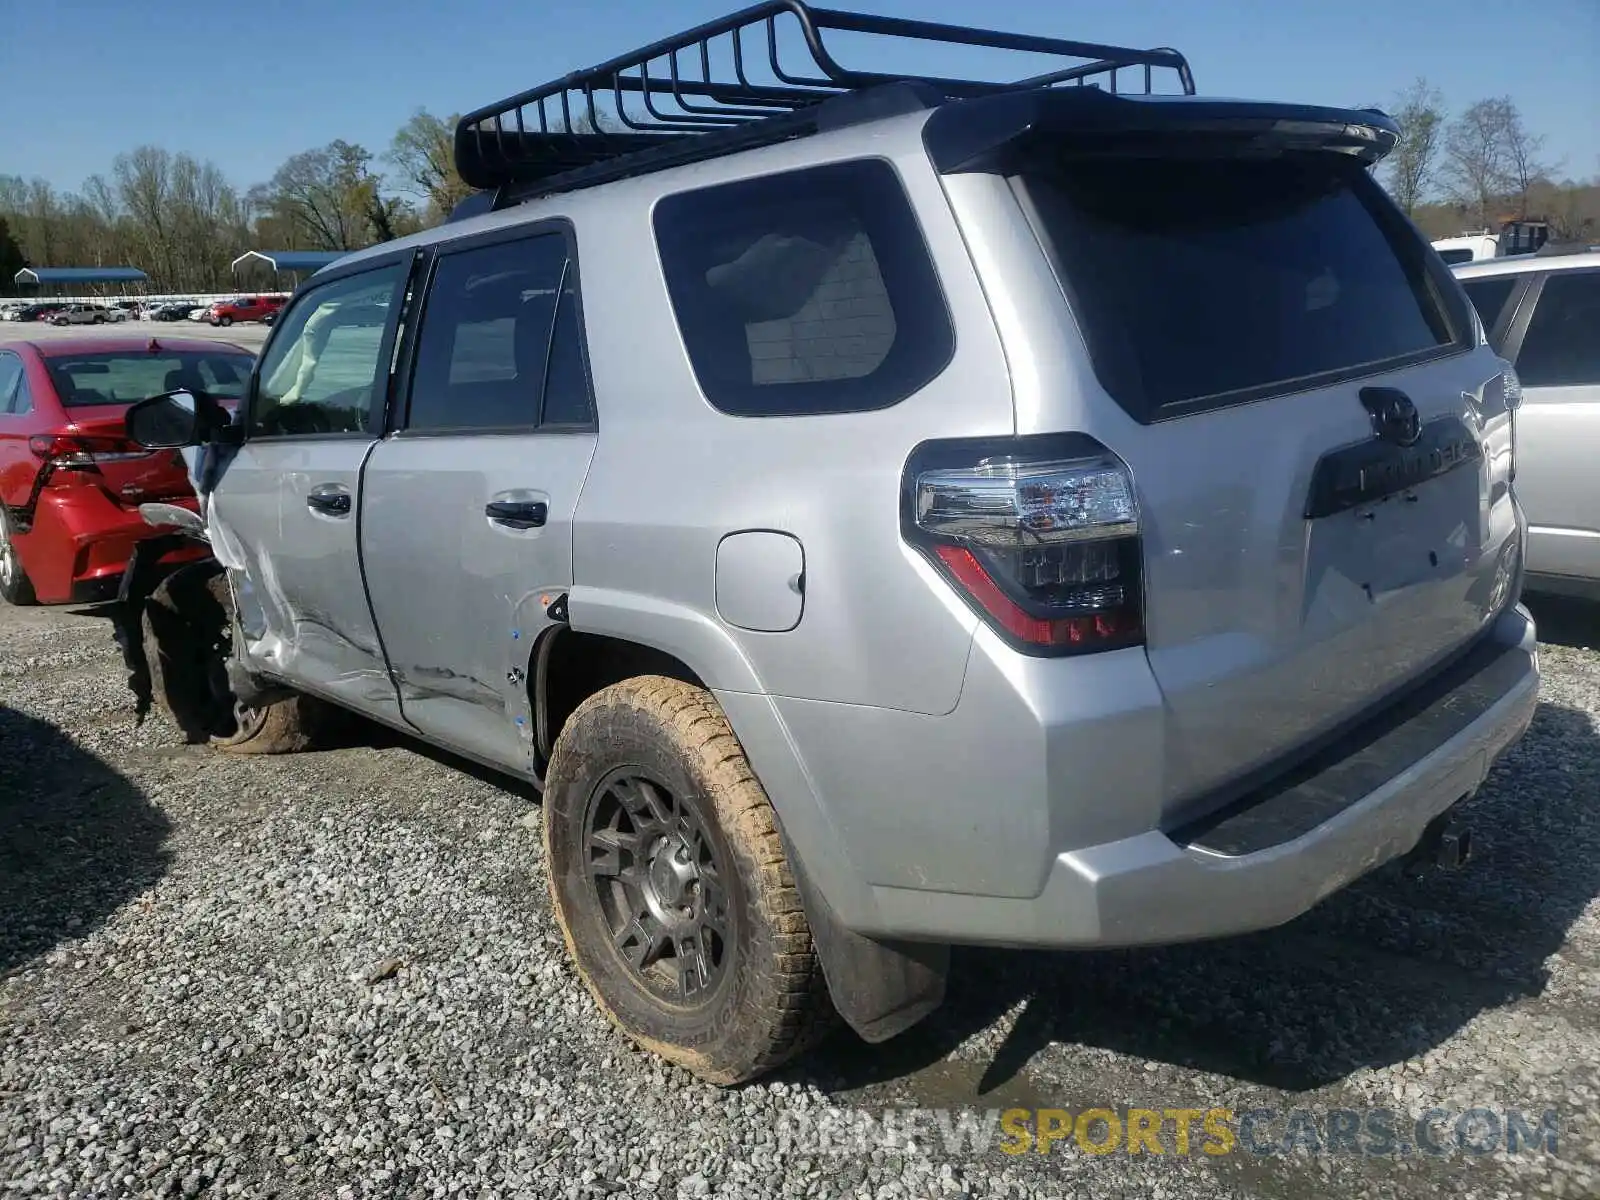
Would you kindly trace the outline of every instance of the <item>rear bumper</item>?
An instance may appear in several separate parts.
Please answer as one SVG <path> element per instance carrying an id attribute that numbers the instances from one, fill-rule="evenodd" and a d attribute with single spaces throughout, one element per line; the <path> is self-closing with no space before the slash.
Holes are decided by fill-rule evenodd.
<path id="1" fill-rule="evenodd" d="M 790 838 L 845 923 L 862 934 L 955 943 L 1070 947 L 1164 944 L 1243 933 L 1285 923 L 1366 873 L 1416 847 L 1430 821 L 1479 788 L 1494 761 L 1525 732 L 1537 705 L 1539 674 L 1533 620 L 1521 607 L 1503 614 L 1476 650 L 1318 755 L 1205 820 L 1167 829 L 1152 812 L 1141 830 L 1126 828 L 1155 764 L 1125 755 L 1117 725 L 1077 731 L 1071 764 L 1056 757 L 1057 742 L 1001 733 L 1018 722 L 994 724 L 939 768 L 955 776 L 943 794 L 899 744 L 898 795 L 868 779 L 849 794 L 836 791 L 824 762 L 837 755 L 858 759 L 860 748 L 836 726 L 833 746 L 812 742 L 814 710 L 778 703 L 799 747 L 830 750 L 804 764 L 824 819 L 801 820 Z M 1040 791 L 1032 794 L 999 777 L 1031 751 Z M 734 721 L 765 783 L 764 759 L 780 749 L 756 729 L 749 738 Z M 979 769 L 964 779 L 962 759 L 976 757 L 983 746 Z M 1080 836 L 1098 824 L 1116 834 L 1099 840 Z M 1048 786 L 1064 777 L 1083 782 L 1083 790 Z M 885 859 L 885 847 L 902 846 L 897 863 Z M 986 773 L 998 782 L 986 792 L 976 785 Z M 1120 773 L 1125 787 L 1115 788 L 1107 763 Z M 1140 697 L 1128 695 L 1129 711 L 1138 712 Z M 734 701 L 734 711 L 750 716 L 752 708 Z"/>
<path id="2" fill-rule="evenodd" d="M 161 532 L 144 521 L 136 509 L 123 508 L 96 487 L 47 489 L 40 497 L 31 531 L 16 538 L 19 555 L 40 603 L 84 603 L 113 598 L 135 543 Z M 164 561 L 176 563 L 207 556 L 207 547 L 197 543 L 169 554 Z M 168 501 L 194 509 L 196 504 L 191 496 Z"/>
<path id="3" fill-rule="evenodd" d="M 1415 847 L 1430 821 L 1478 789 L 1496 758 L 1522 736 L 1536 711 L 1539 677 L 1532 620 L 1520 612 L 1503 618 L 1495 641 L 1476 653 L 1441 686 L 1409 706 L 1402 720 L 1361 732 L 1282 787 L 1254 796 L 1219 819 L 1170 832 L 1155 831 L 1059 855 L 1041 896 L 1022 903 L 939 897 L 932 902 L 929 922 L 951 939 L 1057 945 L 1128 945 L 1169 943 L 1247 932 L 1286 923 L 1371 870 Z M 909 918 L 908 896 L 879 896 L 885 920 L 893 926 Z"/>

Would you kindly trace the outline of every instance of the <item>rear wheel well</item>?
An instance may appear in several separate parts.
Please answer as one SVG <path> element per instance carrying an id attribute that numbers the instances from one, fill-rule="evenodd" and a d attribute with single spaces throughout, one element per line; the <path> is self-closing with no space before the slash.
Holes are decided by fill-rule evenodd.
<path id="1" fill-rule="evenodd" d="M 663 675 L 704 689 L 705 684 L 691 668 L 675 656 L 651 646 L 612 637 L 575 631 L 565 626 L 555 626 L 544 635 L 534 653 L 530 676 L 539 772 L 541 778 L 555 742 L 569 717 L 585 699 L 606 687 L 642 675 Z"/>

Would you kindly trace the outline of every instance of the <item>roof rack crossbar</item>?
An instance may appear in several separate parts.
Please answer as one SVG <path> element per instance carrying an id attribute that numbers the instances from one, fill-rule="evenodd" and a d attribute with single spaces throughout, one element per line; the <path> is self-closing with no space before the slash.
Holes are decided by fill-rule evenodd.
<path id="1" fill-rule="evenodd" d="M 613 163 L 613 178 L 659 161 L 708 156 L 808 132 L 803 115 L 844 94 L 908 82 L 931 88 L 929 103 L 1103 79 L 1113 93 L 1121 87 L 1124 68 L 1137 68 L 1144 94 L 1155 91 L 1157 70 L 1171 72 L 1184 94 L 1196 91 L 1188 62 L 1171 48 L 1142 49 L 811 7 L 801 0 L 768 0 L 464 115 L 455 129 L 457 170 L 469 185 L 504 195 L 536 186 L 552 192 L 606 176 L 602 164 Z M 961 45 L 1051 57 L 1061 65 L 1020 79 L 985 80 L 855 69 L 842 65 L 824 39 L 825 33 Z M 676 147 L 669 156 L 653 152 L 688 137 L 698 148 Z M 761 38 L 766 54 L 747 44 L 747 36 Z M 785 58 L 799 58 L 810 60 L 799 68 Z M 800 35 L 791 45 L 787 34 L 792 28 Z"/>

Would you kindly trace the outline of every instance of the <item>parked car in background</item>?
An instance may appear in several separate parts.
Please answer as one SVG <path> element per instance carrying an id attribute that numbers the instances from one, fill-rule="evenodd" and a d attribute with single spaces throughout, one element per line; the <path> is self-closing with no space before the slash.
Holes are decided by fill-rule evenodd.
<path id="1" fill-rule="evenodd" d="M 193 494 L 182 458 L 169 452 L 146 450 L 126 439 L 124 414 L 132 402 L 178 387 L 197 387 L 231 402 L 241 397 L 254 358 L 248 350 L 227 343 L 98 336 L 0 344 L 0 597 L 13 604 L 83 602 L 112 596 L 135 543 L 157 532 L 142 520 L 137 507 L 145 501 L 167 501 L 193 508 Z"/>
<path id="2" fill-rule="evenodd" d="M 38 302 L 27 304 L 16 310 L 15 320 L 22 322 L 46 321 L 66 305 L 59 302 Z"/>
<path id="3" fill-rule="evenodd" d="M 185 320 L 200 321 L 206 320 L 209 314 L 209 305 L 196 304 L 192 306 L 185 316 Z"/>
<path id="4" fill-rule="evenodd" d="M 1454 271 L 1478 312 L 1492 346 L 1514 366 L 1520 382 L 1521 405 L 1515 420 L 1516 491 L 1529 525 L 1527 559 L 1530 590 L 1600 598 L 1600 254 L 1582 247 L 1568 253 L 1547 253 L 1549 246 L 1537 253 L 1459 266 Z"/>
<path id="5" fill-rule="evenodd" d="M 1492 259 L 1498 255 L 1499 236 L 1486 232 L 1436 240 L 1431 244 L 1446 263 L 1451 266 L 1483 259 Z"/>
<path id="6" fill-rule="evenodd" d="M 150 319 L 165 322 L 184 320 L 204 307 L 191 302 L 181 301 L 164 303 L 153 309 L 150 314 Z"/>
<path id="7" fill-rule="evenodd" d="M 107 323 L 123 323 L 130 320 L 130 311 L 126 308 L 116 305 L 111 305 L 104 309 Z"/>
<path id="8" fill-rule="evenodd" d="M 214 326 L 228 326 L 235 323 L 262 321 L 267 315 L 276 313 L 284 304 L 284 298 L 275 296 L 244 296 L 212 303 L 205 318 Z"/>
<path id="9" fill-rule="evenodd" d="M 75 303 L 66 306 L 50 316 L 50 323 L 57 326 L 92 324 L 105 324 L 109 319 L 107 311 L 103 306 L 85 303 Z"/>
<path id="10" fill-rule="evenodd" d="M 830 1003 L 868 1041 L 895 1036 L 941 1003 L 955 943 L 1087 948 L 1190 942 L 1281 925 L 1397 856 L 1459 862 L 1451 823 L 1537 709 L 1536 630 L 1521 603 L 1523 531 L 1511 487 L 1511 379 L 1453 279 L 1370 172 L 1401 134 L 1379 111 L 1199 97 L 1177 51 L 1084 47 L 1032 37 L 1022 74 L 1097 86 L 994 86 L 929 77 L 865 94 L 803 89 L 819 62 L 780 93 L 720 77 L 685 90 L 733 115 L 674 134 L 669 155 L 608 133 L 540 129 L 536 106 L 613 104 L 663 55 L 708 63 L 707 30 L 744 37 L 779 13 L 821 30 L 1014 46 L 1014 37 L 772 2 L 461 117 L 454 141 L 459 175 L 495 196 L 496 212 L 346 255 L 302 286 L 266 343 L 239 422 L 222 420 L 202 394 L 163 394 L 128 413 L 141 445 L 192 448 L 217 561 L 170 578 L 142 615 L 177 613 L 181 638 L 145 624 L 151 645 L 205 665 L 162 676 L 166 711 L 206 715 L 185 730 L 234 751 L 294 750 L 315 736 L 318 705 L 344 705 L 540 787 L 553 914 L 593 999 L 636 1041 L 723 1085 L 771 1070 L 828 1025 Z M 1113 93 L 1118 75 L 1183 95 Z"/>

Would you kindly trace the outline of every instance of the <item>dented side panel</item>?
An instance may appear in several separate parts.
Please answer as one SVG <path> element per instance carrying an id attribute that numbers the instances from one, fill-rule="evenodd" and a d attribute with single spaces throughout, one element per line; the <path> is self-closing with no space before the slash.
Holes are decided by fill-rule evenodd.
<path id="1" fill-rule="evenodd" d="M 375 447 L 365 473 L 362 551 L 373 608 L 398 685 L 404 718 L 426 735 L 519 773 L 531 769 L 534 731 L 528 702 L 531 656 L 540 633 L 550 625 L 545 609 L 572 584 L 572 519 L 596 444 L 592 432 L 491 435 L 396 435 Z M 513 505 L 493 511 L 540 515 L 542 520 L 494 518 L 492 505 Z"/>
<path id="2" fill-rule="evenodd" d="M 364 586 L 358 549 L 358 528 L 364 517 L 360 470 L 374 442 L 364 436 L 249 441 L 235 453 L 218 488 L 207 498 L 207 521 L 216 558 L 230 569 L 238 602 L 242 637 L 238 655 L 249 670 L 286 680 L 380 719 L 398 720 L 399 707 Z M 348 495 L 348 511 L 313 506 L 311 496 Z"/>

